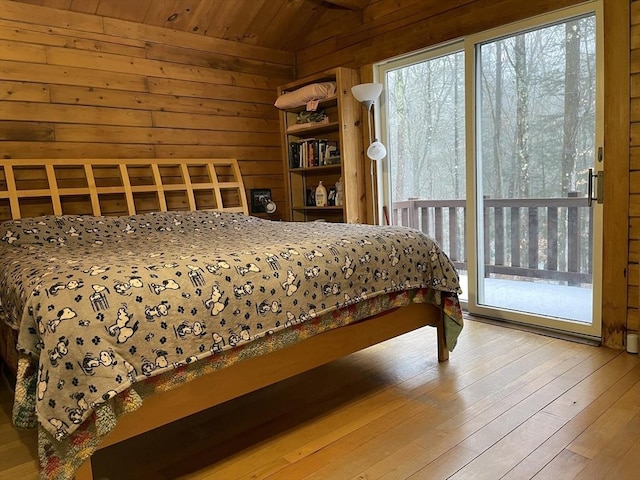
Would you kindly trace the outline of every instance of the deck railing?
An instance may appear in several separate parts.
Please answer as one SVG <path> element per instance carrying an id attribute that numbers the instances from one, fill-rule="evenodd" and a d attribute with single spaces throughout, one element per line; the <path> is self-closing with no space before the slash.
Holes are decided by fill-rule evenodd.
<path id="1" fill-rule="evenodd" d="M 538 278 L 565 282 L 569 285 L 590 284 L 592 275 L 592 238 L 593 216 L 586 197 L 578 197 L 576 192 L 570 192 L 568 198 L 510 199 L 484 199 L 484 245 L 483 252 L 485 277 L 491 274 Z M 393 203 L 391 223 L 421 230 L 436 239 L 459 269 L 467 270 L 467 257 L 465 241 L 467 237 L 465 200 L 432 200 L 410 199 Z"/>

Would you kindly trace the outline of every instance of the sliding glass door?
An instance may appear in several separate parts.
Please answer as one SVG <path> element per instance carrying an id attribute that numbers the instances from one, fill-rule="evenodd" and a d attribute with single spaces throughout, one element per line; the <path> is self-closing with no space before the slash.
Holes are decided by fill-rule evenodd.
<path id="1" fill-rule="evenodd" d="M 596 11 L 587 11 L 566 17 L 539 19 L 469 39 L 469 66 L 474 72 L 468 83 L 474 105 L 473 170 L 475 237 L 473 283 L 475 287 L 469 302 L 471 312 L 599 337 L 600 290 L 598 286 L 601 244 L 601 204 L 592 200 L 597 172 L 602 166 L 598 159 L 599 138 L 597 28 Z"/>
<path id="2" fill-rule="evenodd" d="M 596 337 L 600 335 L 601 206 L 595 198 L 598 187 L 596 179 L 603 166 L 598 153 L 602 144 L 600 112 L 599 2 L 594 2 L 468 38 L 462 42 L 381 65 L 378 78 L 385 85 L 381 130 L 389 148 L 382 187 L 392 223 L 418 228 L 435 237 L 460 269 L 463 283 L 467 279 L 464 298 L 471 313 Z"/>

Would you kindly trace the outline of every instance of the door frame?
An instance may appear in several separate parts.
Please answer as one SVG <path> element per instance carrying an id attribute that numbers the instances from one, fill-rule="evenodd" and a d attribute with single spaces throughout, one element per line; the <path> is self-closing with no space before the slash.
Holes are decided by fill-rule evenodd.
<path id="1" fill-rule="evenodd" d="M 624 348 L 624 337 L 627 329 L 639 330 L 637 286 L 633 295 L 637 281 L 630 277 L 630 268 L 637 267 L 637 255 L 630 254 L 629 240 L 633 238 L 629 231 L 630 213 L 629 197 L 630 193 L 630 124 L 631 72 L 630 49 L 635 48 L 631 43 L 631 2 L 622 2 L 615 0 L 603 0 L 604 46 L 604 136 L 605 158 L 609 159 L 605 168 L 606 174 L 604 184 L 606 200 L 603 210 L 603 246 L 603 266 L 602 345 L 617 349 Z M 379 81 L 378 67 L 387 61 L 373 56 L 368 64 L 361 66 L 362 79 Z M 409 55 L 410 51 L 396 49 L 394 58 Z M 380 131 L 382 115 L 374 114 L 376 128 Z M 423 49 L 437 48 L 438 44 L 430 44 L 427 39 L 422 45 Z M 380 206 L 388 203 L 388 199 L 381 196 L 382 191 L 378 190 Z M 378 178 L 378 186 L 382 185 L 382 179 Z"/>

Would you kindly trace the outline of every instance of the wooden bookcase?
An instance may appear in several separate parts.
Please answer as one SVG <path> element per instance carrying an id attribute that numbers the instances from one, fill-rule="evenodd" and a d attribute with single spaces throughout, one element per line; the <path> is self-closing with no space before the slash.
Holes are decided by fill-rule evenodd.
<path id="1" fill-rule="evenodd" d="M 307 110 L 305 106 L 280 111 L 287 208 L 288 219 L 295 221 L 305 221 L 324 220 L 332 222 L 366 223 L 366 186 L 362 137 L 360 129 L 362 114 L 361 106 L 351 93 L 351 87 L 359 82 L 358 72 L 349 68 L 338 67 L 289 83 L 278 88 L 278 95 L 296 90 L 309 84 L 332 81 L 336 82 L 336 95 L 319 101 L 317 111 L 323 110 L 327 118 L 324 123 L 311 123 L 307 126 L 295 123 L 299 113 Z M 335 146 L 340 152 L 338 164 L 335 156 L 325 160 L 303 163 L 292 160 L 292 145 L 299 144 L 311 150 L 325 140 L 329 146 Z M 313 195 L 318 184 L 322 181 L 328 192 L 340 178 L 342 179 L 343 193 L 343 205 L 319 207 L 311 205 L 308 201 L 309 194 Z M 321 146 L 316 151 L 315 159 Z"/>

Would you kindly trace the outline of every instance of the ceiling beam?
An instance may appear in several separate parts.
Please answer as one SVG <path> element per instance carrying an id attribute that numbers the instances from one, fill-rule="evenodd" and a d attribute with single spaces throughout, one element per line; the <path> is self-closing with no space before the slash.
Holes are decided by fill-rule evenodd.
<path id="1" fill-rule="evenodd" d="M 362 10 L 367 7 L 371 0 L 324 0 L 325 2 L 345 9 L 357 11 Z"/>

